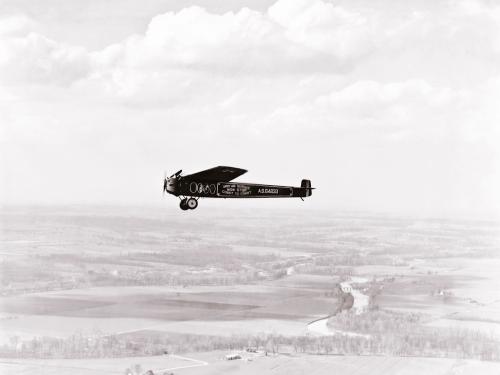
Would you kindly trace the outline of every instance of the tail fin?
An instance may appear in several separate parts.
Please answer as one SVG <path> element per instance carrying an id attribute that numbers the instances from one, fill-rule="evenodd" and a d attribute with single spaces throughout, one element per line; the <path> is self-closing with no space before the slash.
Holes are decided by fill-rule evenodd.
<path id="1" fill-rule="evenodd" d="M 301 182 L 301 188 L 306 189 L 305 192 L 305 196 L 307 197 L 312 195 L 312 190 L 313 188 L 311 186 L 311 181 L 306 179 L 303 179 Z"/>

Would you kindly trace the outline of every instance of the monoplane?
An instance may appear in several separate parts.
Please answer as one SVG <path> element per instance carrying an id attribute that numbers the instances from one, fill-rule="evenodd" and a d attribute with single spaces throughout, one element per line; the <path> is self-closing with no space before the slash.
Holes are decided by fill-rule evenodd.
<path id="1" fill-rule="evenodd" d="M 262 184 L 235 182 L 232 181 L 248 171 L 244 169 L 226 166 L 218 166 L 213 168 L 183 176 L 181 170 L 168 177 L 164 177 L 163 191 L 180 198 L 180 206 L 181 210 L 196 209 L 200 198 L 302 198 L 309 197 L 312 193 L 311 180 L 303 179 L 300 187 Z"/>

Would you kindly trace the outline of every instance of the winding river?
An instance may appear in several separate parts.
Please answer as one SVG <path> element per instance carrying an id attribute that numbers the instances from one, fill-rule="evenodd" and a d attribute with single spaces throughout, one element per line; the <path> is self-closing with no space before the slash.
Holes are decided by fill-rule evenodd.
<path id="1" fill-rule="evenodd" d="M 368 338 L 370 336 L 353 332 L 331 329 L 328 325 L 328 320 L 337 313 L 309 322 L 307 326 L 307 331 L 314 334 L 319 335 L 327 336 L 338 335 L 355 336 L 364 337 Z M 365 310 L 368 306 L 369 300 L 369 296 L 362 293 L 358 290 L 353 288 L 351 284 L 347 282 L 342 283 L 343 288 L 348 288 L 353 298 L 353 304 L 351 308 L 355 311 L 356 314 L 359 314 Z M 367 281 L 366 279 L 358 278 L 353 278 L 352 281 L 361 283 Z"/>

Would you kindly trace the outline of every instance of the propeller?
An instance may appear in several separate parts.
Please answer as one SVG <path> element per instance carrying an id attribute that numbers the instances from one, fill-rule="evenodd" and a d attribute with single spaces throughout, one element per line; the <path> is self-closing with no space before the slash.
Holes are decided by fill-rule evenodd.
<path id="1" fill-rule="evenodd" d="M 163 197 L 165 194 L 165 192 L 167 188 L 167 183 L 166 172 L 164 172 L 164 177 L 163 192 Z"/>

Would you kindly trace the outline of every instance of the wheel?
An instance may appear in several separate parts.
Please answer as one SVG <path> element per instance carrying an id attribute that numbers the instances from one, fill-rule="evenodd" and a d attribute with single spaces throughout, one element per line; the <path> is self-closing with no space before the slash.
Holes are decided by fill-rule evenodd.
<path id="1" fill-rule="evenodd" d="M 180 208 L 183 210 L 188 210 L 188 207 L 186 203 L 187 201 L 187 199 L 182 199 L 180 203 Z"/>
<path id="2" fill-rule="evenodd" d="M 197 208 L 198 204 L 197 200 L 194 198 L 189 198 L 186 203 L 186 205 L 189 209 L 193 209 Z"/>

